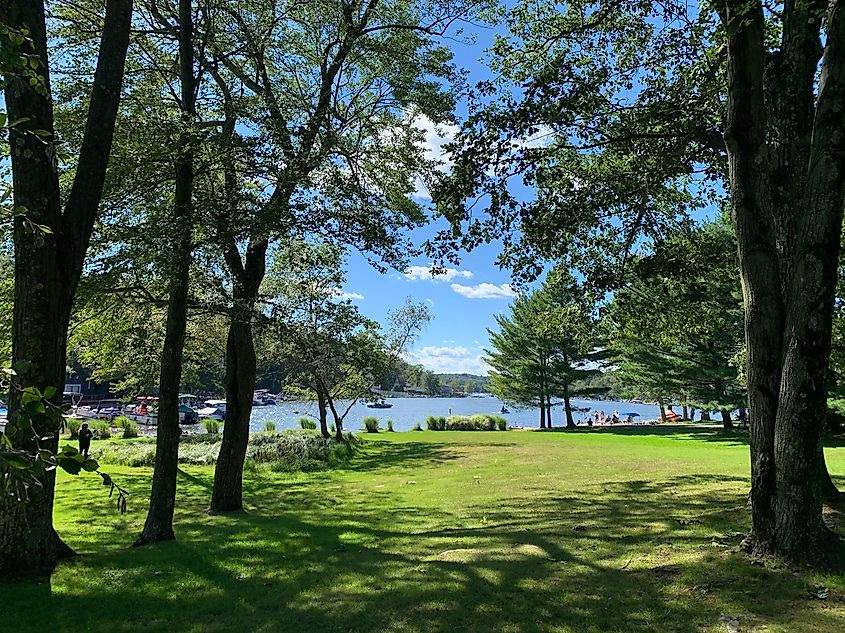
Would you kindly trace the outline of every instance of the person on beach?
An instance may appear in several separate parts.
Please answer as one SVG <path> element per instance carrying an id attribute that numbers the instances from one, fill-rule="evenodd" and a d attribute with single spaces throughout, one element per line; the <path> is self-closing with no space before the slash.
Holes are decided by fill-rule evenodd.
<path id="1" fill-rule="evenodd" d="M 87 423 L 83 423 L 79 431 L 79 451 L 87 460 L 93 434 Z"/>
<path id="2" fill-rule="evenodd" d="M 618 424 L 620 421 L 619 412 L 615 410 L 612 415 L 611 422 L 613 424 Z"/>

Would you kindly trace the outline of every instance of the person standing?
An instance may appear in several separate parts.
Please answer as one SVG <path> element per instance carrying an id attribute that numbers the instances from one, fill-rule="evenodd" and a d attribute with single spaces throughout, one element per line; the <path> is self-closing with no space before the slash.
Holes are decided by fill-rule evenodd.
<path id="1" fill-rule="evenodd" d="M 79 451 L 87 460 L 93 434 L 87 423 L 82 423 L 79 433 Z"/>

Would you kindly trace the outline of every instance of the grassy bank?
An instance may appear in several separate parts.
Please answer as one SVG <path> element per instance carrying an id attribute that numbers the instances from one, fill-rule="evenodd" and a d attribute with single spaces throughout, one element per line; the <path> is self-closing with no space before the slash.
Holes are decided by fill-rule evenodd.
<path id="1" fill-rule="evenodd" d="M 60 476 L 57 495 L 57 529 L 83 556 L 60 566 L 49 583 L 18 582 L 2 586 L 2 621 L 14 631 L 157 631 L 180 632 L 265 631 L 667 631 L 689 633 L 726 631 L 726 620 L 734 616 L 739 631 L 839 632 L 845 623 L 845 579 L 841 573 L 795 572 L 780 567 L 753 565 L 735 549 L 749 521 L 746 508 L 748 453 L 741 437 L 711 430 L 675 431 L 653 427 L 633 431 L 608 429 L 572 433 L 502 432 L 412 432 L 369 436 L 345 468 L 311 473 L 248 472 L 245 484 L 249 510 L 238 516 L 207 516 L 213 468 L 184 465 L 180 471 L 176 524 L 178 541 L 135 550 L 127 548 L 143 523 L 151 470 L 111 465 L 106 469 L 133 493 L 127 516 L 114 514 L 95 476 Z M 828 465 L 845 488 L 845 447 L 828 448 Z"/>

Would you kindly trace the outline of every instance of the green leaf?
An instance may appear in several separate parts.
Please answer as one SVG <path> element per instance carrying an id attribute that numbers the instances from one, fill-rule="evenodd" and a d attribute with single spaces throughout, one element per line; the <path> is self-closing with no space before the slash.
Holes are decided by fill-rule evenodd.
<path id="1" fill-rule="evenodd" d="M 43 397 L 48 400 L 52 399 L 55 395 L 57 391 L 57 388 L 53 386 L 49 386 L 44 389 Z"/>
<path id="2" fill-rule="evenodd" d="M 66 456 L 74 456 L 79 454 L 78 450 L 72 446 L 67 444 L 61 448 L 60 453 Z"/>
<path id="3" fill-rule="evenodd" d="M 57 465 L 71 475 L 78 475 L 84 465 L 81 462 L 73 457 L 60 457 L 57 461 Z"/>
<path id="4" fill-rule="evenodd" d="M 88 472 L 96 472 L 99 468 L 99 463 L 94 459 L 90 458 L 84 460 L 82 464 L 83 469 Z"/>

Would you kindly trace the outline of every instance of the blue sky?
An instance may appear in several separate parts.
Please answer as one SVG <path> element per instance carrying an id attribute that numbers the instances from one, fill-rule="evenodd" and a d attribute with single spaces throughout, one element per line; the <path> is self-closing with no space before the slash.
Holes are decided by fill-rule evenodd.
<path id="1" fill-rule="evenodd" d="M 408 360 L 437 372 L 461 372 L 485 374 L 488 369 L 483 361 L 483 348 L 488 346 L 488 328 L 495 328 L 494 314 L 507 313 L 514 292 L 510 286 L 510 272 L 501 270 L 494 264 L 499 251 L 497 245 L 489 244 L 464 254 L 460 265 L 449 268 L 446 275 L 432 278 L 428 272 L 431 264 L 430 259 L 416 258 L 411 263 L 412 267 L 406 272 L 392 271 L 382 274 L 371 268 L 364 258 L 356 253 L 350 254 L 345 291 L 368 317 L 384 322 L 390 310 L 400 307 L 408 296 L 416 302 L 427 302 L 434 317 L 411 349 Z M 473 37 L 473 42 L 448 41 L 457 65 L 469 71 L 469 82 L 474 83 L 489 76 L 489 72 L 481 61 L 486 48 L 492 44 L 494 30 L 477 25 L 463 25 L 463 40 Z M 444 141 L 426 121 L 420 123 L 427 133 L 426 149 L 430 158 L 440 158 Z M 434 234 L 436 224 L 413 232 L 414 241 L 418 244 Z M 450 131 L 448 126 L 440 130 L 447 138 Z M 465 109 L 460 105 L 457 113 L 459 118 Z"/>

